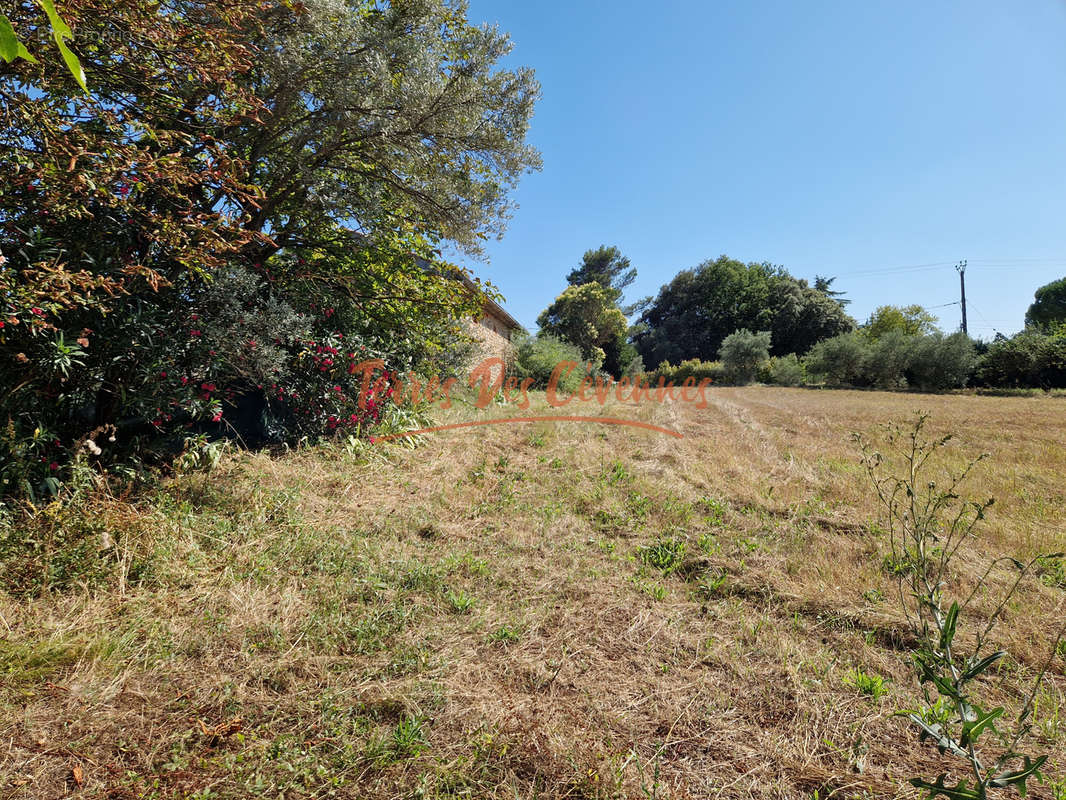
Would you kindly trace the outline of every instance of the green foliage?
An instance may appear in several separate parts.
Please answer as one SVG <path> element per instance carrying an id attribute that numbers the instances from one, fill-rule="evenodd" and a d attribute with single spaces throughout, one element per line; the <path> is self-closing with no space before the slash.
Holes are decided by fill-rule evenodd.
<path id="1" fill-rule="evenodd" d="M 977 373 L 978 380 L 984 385 L 1007 388 L 1024 387 L 1039 387 L 1045 389 L 1066 388 L 1066 332 L 1046 334 L 1034 329 L 1026 329 L 1012 337 L 998 339 L 989 345 L 987 352 L 981 357 Z"/>
<path id="2" fill-rule="evenodd" d="M 863 370 L 865 379 L 874 387 L 882 389 L 895 389 L 907 387 L 907 371 L 910 366 L 916 336 L 899 329 L 883 331 L 871 341 L 866 352 Z"/>
<path id="3" fill-rule="evenodd" d="M 805 381 L 805 371 L 803 365 L 794 353 L 785 356 L 771 358 L 768 364 L 767 373 L 769 382 L 783 386 L 801 386 Z"/>
<path id="4" fill-rule="evenodd" d="M 660 538 L 651 544 L 638 548 L 637 554 L 640 561 L 645 564 L 668 573 L 677 569 L 682 563 L 686 548 L 685 543 L 679 539 L 669 538 Z"/>
<path id="5" fill-rule="evenodd" d="M 626 287 L 633 283 L 637 274 L 636 269 L 631 267 L 629 259 L 623 255 L 617 247 L 603 245 L 595 250 L 587 250 L 583 256 L 582 263 L 568 274 L 567 281 L 573 287 L 595 282 L 609 290 L 615 303 L 619 302 Z"/>
<path id="6" fill-rule="evenodd" d="M 704 379 L 708 379 L 715 383 L 723 383 L 727 381 L 727 373 L 723 364 L 718 361 L 702 361 L 698 359 L 688 359 L 675 366 L 666 361 L 661 363 L 653 372 L 647 374 L 648 381 L 655 382 L 660 380 L 677 385 L 683 384 L 685 380 L 691 378 L 698 384 Z"/>
<path id="7" fill-rule="evenodd" d="M 835 282 L 836 278 L 816 275 L 813 288 L 831 298 L 836 302 L 843 307 L 851 303 L 850 299 L 841 299 L 846 292 L 835 291 L 831 289 L 832 284 Z"/>
<path id="8" fill-rule="evenodd" d="M 865 363 L 868 358 L 868 346 L 866 340 L 859 333 L 849 332 L 816 343 L 804 360 L 808 374 L 817 375 L 831 385 L 844 385 L 855 384 L 861 380 Z"/>
<path id="9" fill-rule="evenodd" d="M 1034 699 L 1064 631 L 1058 630 L 1049 655 L 1010 730 L 996 728 L 1007 721 L 1004 707 L 986 708 L 979 703 L 980 682 L 1007 653 L 990 649 L 991 634 L 1023 579 L 1040 560 L 1023 564 L 1012 558 L 997 559 L 982 573 L 971 590 L 955 598 L 947 592 L 957 581 L 955 563 L 964 544 L 973 538 L 993 500 L 971 501 L 961 497 L 962 485 L 984 456 L 971 460 L 955 472 L 938 463 L 952 436 L 930 437 L 925 432 L 928 416 L 920 413 L 912 426 L 889 425 L 884 442 L 895 457 L 891 461 L 856 434 L 862 453 L 862 463 L 881 504 L 893 563 L 909 565 L 907 569 L 897 571 L 902 609 L 918 642 L 914 654 L 914 664 L 924 704 L 904 715 L 916 726 L 920 740 L 931 740 L 940 752 L 962 760 L 971 777 L 950 785 L 944 772 L 933 782 L 917 777 L 909 782 L 926 793 L 930 800 L 938 796 L 970 800 L 984 800 L 990 790 L 1016 788 L 1024 797 L 1029 778 L 1043 779 L 1039 771 L 1048 756 L 1030 757 L 1017 749 L 1032 730 Z M 1006 585 L 990 617 L 981 620 L 965 640 L 958 636 L 972 600 L 990 589 L 989 578 L 998 567 L 1008 572 Z M 965 653 L 961 641 L 974 641 Z"/>
<path id="10" fill-rule="evenodd" d="M 885 305 L 877 308 L 862 327 L 863 334 L 875 341 L 890 333 L 898 333 L 907 336 L 923 336 L 935 333 L 938 319 L 919 305 L 912 305 L 904 307 Z"/>
<path id="11" fill-rule="evenodd" d="M 888 694 L 887 684 L 889 681 L 882 676 L 870 674 L 859 668 L 855 668 L 848 671 L 844 678 L 844 683 L 855 688 L 861 693 L 876 700 Z"/>
<path id="12" fill-rule="evenodd" d="M 449 590 L 446 597 L 449 607 L 454 613 L 461 614 L 467 614 L 473 609 L 476 603 L 476 599 L 462 590 L 457 591 Z"/>
<path id="13" fill-rule="evenodd" d="M 493 292 L 438 258 L 445 241 L 475 254 L 486 237 L 502 232 L 511 188 L 540 158 L 524 140 L 538 88 L 530 70 L 498 68 L 511 45 L 505 33 L 468 23 L 463 5 L 438 0 L 391 4 L 346 0 L 265 3 L 241 0 L 218 4 L 176 0 L 162 13 L 152 3 L 85 1 L 63 9 L 80 42 L 107 42 L 77 50 L 94 79 L 90 100 L 65 76 L 37 62 L 14 60 L 0 77 L 0 167 L 8 179 L 0 199 L 0 420 L 8 426 L 0 451 L 7 482 L 0 493 L 55 493 L 81 443 L 93 430 L 112 425 L 113 446 L 92 454 L 100 467 L 134 458 L 149 464 L 179 452 L 187 428 L 294 442 L 377 423 L 382 415 L 359 404 L 359 360 L 374 355 L 395 371 L 454 369 L 464 342 L 463 325 Z M 35 4 L 22 0 L 0 22 L 0 55 L 11 62 L 14 31 L 45 29 Z M 41 1 L 64 56 L 70 29 Z"/>
<path id="14" fill-rule="evenodd" d="M 540 314 L 537 320 L 541 333 L 557 337 L 578 347 L 584 360 L 603 364 L 604 368 L 613 375 L 622 374 L 629 362 L 622 363 L 627 326 L 625 317 L 616 304 L 612 290 L 595 281 L 577 286 L 570 286 L 560 294 L 552 304 Z"/>
<path id="15" fill-rule="evenodd" d="M 706 359 L 715 358 L 726 336 L 740 329 L 771 331 L 772 355 L 804 354 L 818 341 L 853 329 L 856 325 L 835 299 L 788 274 L 784 269 L 765 263 L 745 264 L 723 256 L 714 261 L 706 261 L 694 269 L 682 271 L 662 289 L 644 312 L 635 332 L 635 345 L 647 363 L 674 362 L 692 358 Z"/>
<path id="16" fill-rule="evenodd" d="M 1036 290 L 1034 302 L 1028 308 L 1025 319 L 1025 324 L 1046 333 L 1052 332 L 1066 324 L 1066 276 L 1043 286 Z"/>
<path id="17" fill-rule="evenodd" d="M 745 384 L 753 381 L 761 366 L 768 361 L 771 342 L 771 335 L 769 331 L 754 333 L 744 328 L 732 333 L 724 339 L 718 354 L 728 376 L 736 383 Z"/>
<path id="18" fill-rule="evenodd" d="M 57 11 L 52 0 L 37 0 L 37 4 L 44 10 L 52 33 L 52 37 L 69 72 L 84 92 L 88 92 L 85 73 L 79 60 L 65 43 L 73 37 L 72 31 Z M 19 58 L 31 63 L 38 63 L 36 59 L 19 39 L 8 17 L 0 13 L 0 58 L 9 63 Z"/>
<path id="19" fill-rule="evenodd" d="M 540 167 L 539 154 L 525 141 L 539 87 L 530 68 L 501 69 L 498 62 L 513 49 L 508 35 L 494 26 L 470 24 L 463 4 L 434 0 L 415 3 L 378 3 L 365 0 L 302 0 L 299 14 L 278 13 L 266 16 L 264 29 L 254 43 L 262 48 L 256 64 L 257 93 L 270 112 L 258 125 L 241 125 L 237 135 L 252 181 L 262 188 L 266 203 L 244 204 L 257 230 L 269 230 L 273 247 L 300 246 L 337 222 L 352 221 L 372 235 L 412 222 L 432 245 L 447 239 L 471 254 L 480 252 L 482 241 L 501 232 L 511 207 L 507 195 L 522 174 Z"/>
<path id="20" fill-rule="evenodd" d="M 958 332 L 947 336 L 938 333 L 914 339 L 908 363 L 907 377 L 910 384 L 924 391 L 940 391 L 965 385 L 977 362 L 976 352 L 973 343 L 966 334 Z"/>
<path id="21" fill-rule="evenodd" d="M 506 645 L 519 641 L 521 637 L 518 631 L 510 626 L 505 625 L 498 628 L 490 634 L 489 641 Z"/>
<path id="22" fill-rule="evenodd" d="M 83 457 L 71 467 L 72 474 L 64 487 L 57 487 L 53 497 L 35 504 L 27 501 L 20 506 L 8 508 L 0 502 L 0 589 L 15 595 L 33 596 L 80 586 L 97 586 L 112 576 L 117 565 L 111 530 L 92 514 L 90 500 L 94 485 L 92 472 L 86 465 Z"/>
<path id="23" fill-rule="evenodd" d="M 541 333 L 535 336 L 525 335 L 514 341 L 513 371 L 518 378 L 533 378 L 535 388 L 545 388 L 558 364 L 569 361 L 578 364 L 578 368 L 565 374 L 561 371 L 557 384 L 558 391 L 570 393 L 578 390 L 585 374 L 583 354 L 576 346 L 550 334 Z M 599 364 L 595 363 L 592 368 L 598 369 Z"/>
<path id="24" fill-rule="evenodd" d="M 940 391 L 965 386 L 978 362 L 973 341 L 961 333 L 946 335 L 939 332 L 926 335 L 912 335 L 898 329 L 889 329 L 875 339 L 858 332 L 846 334 L 818 343 L 805 358 L 806 370 L 832 385 L 873 386 L 889 390 L 909 386 L 926 391 Z"/>
<path id="25" fill-rule="evenodd" d="M 409 758 L 417 756 L 428 747 L 424 729 L 425 721 L 420 717 L 407 715 L 394 728 L 392 732 L 392 750 L 397 758 Z"/>

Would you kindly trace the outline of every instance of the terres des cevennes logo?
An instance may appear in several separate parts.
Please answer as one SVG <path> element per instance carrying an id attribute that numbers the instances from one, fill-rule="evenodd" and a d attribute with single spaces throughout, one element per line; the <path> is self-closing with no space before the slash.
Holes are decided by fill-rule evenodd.
<path id="1" fill-rule="evenodd" d="M 697 381 L 689 376 L 679 386 L 661 377 L 654 384 L 643 378 L 594 376 L 586 375 L 576 390 L 566 393 L 559 385 L 583 365 L 573 361 L 561 361 L 553 369 L 545 391 L 546 403 L 554 409 L 569 408 L 573 410 L 583 404 L 597 404 L 603 408 L 610 399 L 622 403 L 663 403 L 667 401 L 692 403 L 697 410 L 708 406 L 705 391 L 712 381 L 708 377 Z M 351 371 L 362 375 L 358 399 L 359 407 L 366 408 L 368 398 L 384 396 L 390 388 L 393 403 L 436 404 L 442 409 L 451 408 L 453 400 L 452 393 L 460 380 L 455 377 L 419 378 L 410 374 L 406 381 L 387 371 L 381 359 L 356 363 Z M 529 393 L 534 383 L 533 379 L 507 375 L 505 360 L 496 357 L 483 360 L 470 371 L 466 385 L 477 392 L 473 406 L 483 410 L 499 398 L 523 411 L 531 406 Z M 581 422 L 635 427 L 683 438 L 677 431 L 637 420 L 611 417 L 568 414 L 542 414 L 477 420 L 428 427 L 400 433 L 374 437 L 373 441 L 378 442 L 432 432 L 498 424 L 549 421 Z"/>

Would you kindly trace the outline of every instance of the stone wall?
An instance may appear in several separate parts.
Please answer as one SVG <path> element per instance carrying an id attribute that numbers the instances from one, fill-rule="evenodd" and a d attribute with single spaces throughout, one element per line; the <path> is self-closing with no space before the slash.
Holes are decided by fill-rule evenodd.
<path id="1" fill-rule="evenodd" d="M 495 357 L 503 358 L 507 362 L 513 352 L 513 346 L 509 340 L 509 329 L 502 321 L 490 315 L 486 315 L 480 322 L 468 321 L 467 326 L 468 333 L 478 342 L 477 348 L 472 360 L 475 364 L 486 358 Z"/>

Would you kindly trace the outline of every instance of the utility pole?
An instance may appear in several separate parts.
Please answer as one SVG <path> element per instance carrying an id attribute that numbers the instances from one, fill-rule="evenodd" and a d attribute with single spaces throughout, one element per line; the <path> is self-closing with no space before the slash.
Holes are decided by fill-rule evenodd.
<path id="1" fill-rule="evenodd" d="M 962 259 L 955 267 L 960 276 L 961 302 L 961 307 L 962 323 L 961 328 L 963 333 L 968 336 L 966 306 L 965 283 L 965 272 L 967 261 Z"/>

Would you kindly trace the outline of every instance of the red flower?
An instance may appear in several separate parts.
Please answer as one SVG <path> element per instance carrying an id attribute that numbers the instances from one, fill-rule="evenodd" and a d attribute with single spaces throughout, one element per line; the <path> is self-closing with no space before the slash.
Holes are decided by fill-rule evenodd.
<path id="1" fill-rule="evenodd" d="M 160 376 L 162 378 L 166 378 L 167 376 L 167 372 L 165 371 L 161 371 Z"/>
<path id="2" fill-rule="evenodd" d="M 222 416 L 222 411 L 220 410 L 215 413 L 215 414 L 212 418 L 212 422 L 217 422 L 221 420 Z"/>
<path id="3" fill-rule="evenodd" d="M 45 312 L 41 308 L 37 307 L 33 307 L 29 310 L 34 314 L 38 316 L 44 316 Z"/>
<path id="4" fill-rule="evenodd" d="M 58 469 L 58 463 L 53 461 L 54 462 L 51 462 L 49 466 L 50 470 L 54 471 Z"/>
<path id="5" fill-rule="evenodd" d="M 190 336 L 194 337 L 198 337 L 202 334 L 200 330 L 191 330 L 190 332 Z"/>

